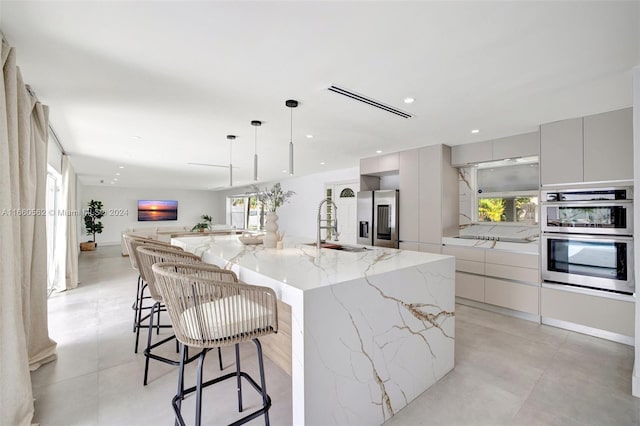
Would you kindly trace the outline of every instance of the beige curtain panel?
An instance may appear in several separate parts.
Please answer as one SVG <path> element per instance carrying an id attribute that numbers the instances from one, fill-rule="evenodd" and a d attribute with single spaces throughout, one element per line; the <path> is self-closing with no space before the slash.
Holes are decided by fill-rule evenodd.
<path id="1" fill-rule="evenodd" d="M 0 212 L 0 269 L 1 273 L 0 290 L 0 385 L 0 425 L 30 425 L 34 409 L 30 376 L 30 370 L 54 359 L 56 343 L 49 338 L 47 319 L 46 241 L 45 230 L 45 217 L 34 213 L 45 208 L 46 163 L 48 119 L 48 108 L 40 104 L 24 83 L 16 62 L 16 53 L 3 38 L 0 58 L 2 64 L 3 76 L 0 86 Z"/>

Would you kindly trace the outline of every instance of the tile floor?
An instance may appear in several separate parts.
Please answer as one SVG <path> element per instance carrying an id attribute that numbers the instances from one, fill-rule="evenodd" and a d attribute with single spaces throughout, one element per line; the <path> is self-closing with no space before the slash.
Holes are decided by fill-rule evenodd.
<path id="1" fill-rule="evenodd" d="M 630 396 L 633 355 L 632 347 L 464 306 L 456 305 L 456 368 L 385 424 L 390 426 L 407 425 L 640 425 L 640 400 Z M 134 335 L 131 330 L 133 315 L 131 306 L 137 275 L 130 267 L 128 259 L 120 256 L 119 247 L 101 247 L 95 252 L 82 252 L 80 263 L 81 287 L 72 291 L 53 295 L 49 302 L 50 334 L 58 343 L 58 360 L 32 373 L 36 412 L 34 420 L 42 425 L 173 425 L 173 414 L 170 404 L 176 385 L 176 368 L 168 365 L 151 362 L 149 386 L 142 386 L 144 355 L 133 353 Z M 228 382 L 208 389 L 204 394 L 203 423 L 209 425 L 227 424 L 237 418 L 234 383 Z M 272 398 L 271 425 L 291 425 L 291 390 L 289 376 L 265 358 L 268 390 Z M 256 370 L 253 346 L 247 345 L 243 349 L 244 366 L 252 373 Z M 219 374 L 213 352 L 205 369 L 209 378 Z M 187 423 L 193 423 L 193 397 L 183 404 Z M 223 353 L 226 370 L 232 369 L 233 352 L 227 349 Z M 259 403 L 254 392 L 246 390 L 248 408 Z M 187 368 L 188 380 L 194 380 L 195 365 Z M 175 348 L 168 344 L 164 352 L 170 356 Z M 264 424 L 261 417 L 248 424 Z"/>

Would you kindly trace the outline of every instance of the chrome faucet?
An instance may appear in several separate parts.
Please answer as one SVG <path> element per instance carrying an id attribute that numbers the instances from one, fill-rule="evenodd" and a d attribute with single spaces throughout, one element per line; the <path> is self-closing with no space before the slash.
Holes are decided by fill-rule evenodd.
<path id="1" fill-rule="evenodd" d="M 332 233 L 330 232 L 333 230 L 335 234 L 334 241 L 338 241 L 338 237 L 339 235 L 338 230 L 337 209 L 337 205 L 331 199 L 325 198 L 320 203 L 318 208 L 317 225 L 317 249 L 321 248 L 321 229 L 327 230 L 327 239 L 329 239 Z M 322 206 L 326 203 L 328 207 L 333 205 L 334 219 L 322 219 Z M 326 222 L 325 226 L 320 225 L 323 221 Z"/>

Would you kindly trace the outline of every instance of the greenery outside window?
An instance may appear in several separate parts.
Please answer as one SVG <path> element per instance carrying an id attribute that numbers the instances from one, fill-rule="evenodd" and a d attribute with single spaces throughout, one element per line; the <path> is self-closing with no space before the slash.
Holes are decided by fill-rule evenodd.
<path id="1" fill-rule="evenodd" d="M 475 221 L 479 222 L 534 224 L 538 223 L 539 204 L 538 179 L 538 157 L 523 158 L 478 164 L 474 169 L 475 173 L 476 195 Z"/>

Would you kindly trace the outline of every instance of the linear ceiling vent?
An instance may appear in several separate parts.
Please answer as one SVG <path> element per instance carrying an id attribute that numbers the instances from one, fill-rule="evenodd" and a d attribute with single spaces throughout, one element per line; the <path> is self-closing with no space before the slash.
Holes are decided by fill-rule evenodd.
<path id="1" fill-rule="evenodd" d="M 379 102 L 372 99 L 340 87 L 333 85 L 328 88 L 328 90 L 333 92 L 350 98 L 377 108 L 405 118 L 410 118 L 413 116 L 408 113 L 385 104 Z"/>

